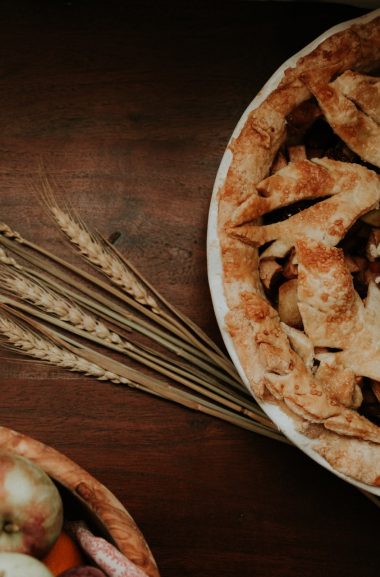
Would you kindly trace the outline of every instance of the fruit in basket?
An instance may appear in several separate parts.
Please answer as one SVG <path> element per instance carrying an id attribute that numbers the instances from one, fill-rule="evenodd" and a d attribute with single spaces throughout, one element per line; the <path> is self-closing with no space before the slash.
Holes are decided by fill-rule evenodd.
<path id="1" fill-rule="evenodd" d="M 32 462 L 15 454 L 5 453 L 0 453 L 0 552 L 14 552 L 23 553 L 39 558 L 46 554 L 52 546 L 61 532 L 63 521 L 63 507 L 61 498 L 58 490 L 48 475 Z"/>
<path id="2" fill-rule="evenodd" d="M 83 567 L 78 567 L 70 569 L 58 575 L 58 577 L 106 577 L 105 573 L 99 569 L 91 566 L 81 566 Z"/>
<path id="3" fill-rule="evenodd" d="M 68 534 L 65 530 L 62 530 L 58 538 L 51 549 L 49 551 L 47 555 L 42 558 L 43 563 L 49 568 L 53 575 L 57 576 L 69 569 L 80 566 L 85 564 L 84 558 L 80 548 L 74 540 Z"/>
<path id="4" fill-rule="evenodd" d="M 10 552 L 0 552 L 0 577 L 53 577 L 52 573 L 49 570 L 43 563 L 31 556 L 25 554 Z"/>

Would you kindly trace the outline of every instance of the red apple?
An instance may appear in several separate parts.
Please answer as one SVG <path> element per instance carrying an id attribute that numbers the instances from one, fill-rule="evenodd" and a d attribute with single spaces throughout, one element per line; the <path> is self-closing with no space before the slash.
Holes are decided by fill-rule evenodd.
<path id="1" fill-rule="evenodd" d="M 2 552 L 0 555 L 0 577 L 53 577 L 52 573 L 49 570 L 42 562 L 28 555 L 18 553 L 6 552 Z"/>
<path id="2" fill-rule="evenodd" d="M 0 552 L 14 552 L 23 553 L 39 558 L 46 554 L 57 538 L 62 528 L 63 520 L 63 510 L 62 501 L 58 490 L 53 482 L 47 474 L 29 460 L 14 454 L 0 453 Z"/>

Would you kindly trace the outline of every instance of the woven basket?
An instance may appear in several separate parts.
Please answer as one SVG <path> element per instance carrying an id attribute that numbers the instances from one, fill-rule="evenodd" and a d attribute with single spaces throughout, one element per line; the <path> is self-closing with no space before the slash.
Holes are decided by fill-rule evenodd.
<path id="1" fill-rule="evenodd" d="M 114 495 L 103 485 L 74 462 L 56 450 L 34 439 L 10 429 L 0 426 L 0 450 L 24 456 L 44 470 L 57 484 L 61 491 L 65 507 L 65 515 L 78 514 L 96 528 L 97 532 L 113 544 L 150 577 L 159 577 L 159 573 L 153 556 L 142 534 L 131 516 Z"/>

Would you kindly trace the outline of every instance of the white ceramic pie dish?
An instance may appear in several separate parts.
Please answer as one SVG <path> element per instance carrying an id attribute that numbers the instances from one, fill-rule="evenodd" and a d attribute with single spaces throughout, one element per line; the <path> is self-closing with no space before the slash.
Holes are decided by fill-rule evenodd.
<path id="1" fill-rule="evenodd" d="M 232 153 L 228 145 L 219 166 L 215 181 L 210 206 L 208 224 L 207 246 L 208 276 L 212 300 L 217 321 L 226 347 L 244 383 L 248 386 L 248 380 L 242 367 L 232 339 L 225 325 L 225 317 L 229 310 L 224 291 L 223 280 L 223 268 L 218 231 L 218 198 L 219 190 L 223 187 L 232 158 Z M 332 468 L 330 464 L 313 449 L 316 441 L 300 433 L 296 428 L 295 421 L 276 404 L 256 399 L 263 410 L 289 440 L 315 461 L 339 477 L 357 487 L 380 497 L 380 487 L 371 486 L 357 481 Z M 250 104 L 241 117 L 231 137 L 230 142 L 238 136 L 244 125 L 250 112 L 258 107 L 271 92 L 278 86 L 286 69 L 294 66 L 299 58 L 311 52 L 324 40 L 330 36 L 347 28 L 354 23 L 365 23 L 380 15 L 380 8 L 354 20 L 350 20 L 333 27 L 321 35 L 303 49 L 286 61 L 282 65 L 270 78 Z"/>

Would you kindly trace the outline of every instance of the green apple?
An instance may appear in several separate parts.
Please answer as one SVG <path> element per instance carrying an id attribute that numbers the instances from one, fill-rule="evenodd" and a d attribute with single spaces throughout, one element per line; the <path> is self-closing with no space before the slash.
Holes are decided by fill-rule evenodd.
<path id="1" fill-rule="evenodd" d="M 12 453 L 0 453 L 0 552 L 15 552 L 27 554 L 39 558 L 43 557 L 54 543 L 61 531 L 63 522 L 63 505 L 58 489 L 48 475 L 41 469 L 33 463 L 25 458 Z"/>
<path id="2" fill-rule="evenodd" d="M 2 552 L 0 555 L 0 577 L 53 577 L 53 576 L 49 569 L 40 561 L 28 555 L 18 553 Z"/>

